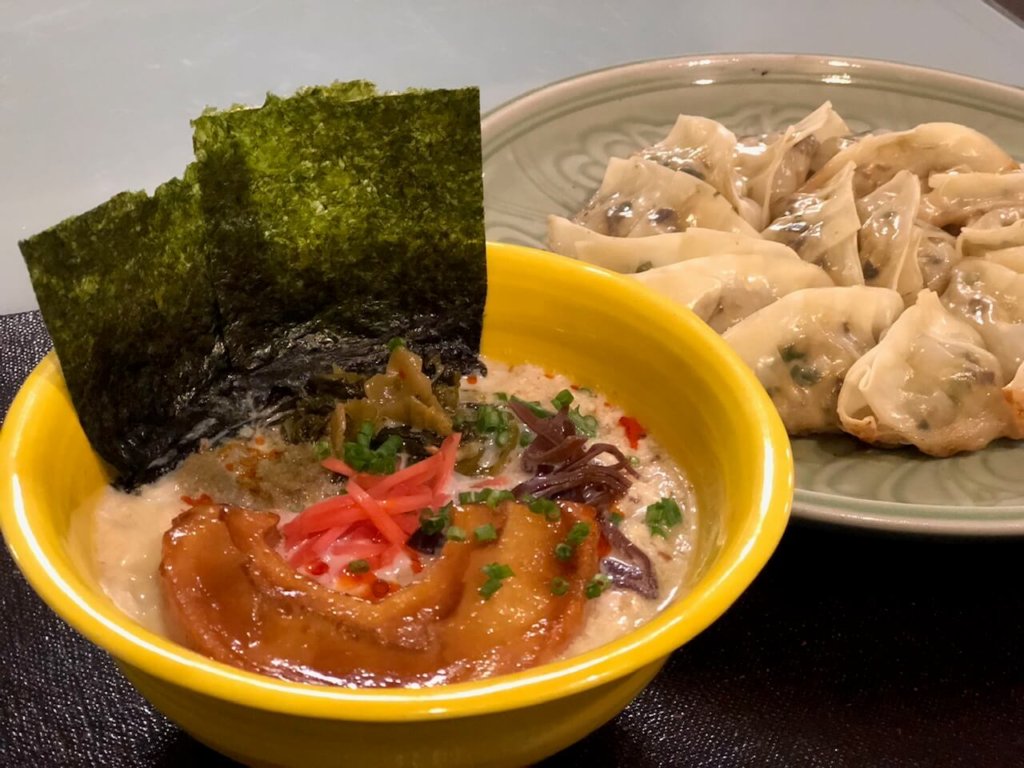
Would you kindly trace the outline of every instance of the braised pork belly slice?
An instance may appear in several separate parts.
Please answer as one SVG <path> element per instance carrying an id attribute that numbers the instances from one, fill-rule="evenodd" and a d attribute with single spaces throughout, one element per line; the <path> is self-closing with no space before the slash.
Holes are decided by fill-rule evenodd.
<path id="1" fill-rule="evenodd" d="M 362 687 L 439 684 L 479 678 L 526 668 L 556 656 L 583 627 L 585 584 L 598 570 L 598 528 L 593 507 L 564 503 L 556 521 L 516 503 L 506 502 L 495 510 L 481 503 L 454 509 L 451 522 L 471 535 L 464 541 L 448 541 L 441 552 L 412 583 L 375 602 L 332 589 L 293 569 L 276 551 L 278 515 L 219 504 L 198 505 L 178 516 L 164 537 L 160 575 L 169 617 L 183 644 L 216 660 L 252 671 L 290 680 Z M 574 544 L 571 557 L 559 560 L 554 549 L 566 541 L 575 523 L 586 523 L 588 533 Z M 479 541 L 471 532 L 490 523 L 499 534 L 495 541 Z M 512 574 L 487 586 L 493 564 Z"/>

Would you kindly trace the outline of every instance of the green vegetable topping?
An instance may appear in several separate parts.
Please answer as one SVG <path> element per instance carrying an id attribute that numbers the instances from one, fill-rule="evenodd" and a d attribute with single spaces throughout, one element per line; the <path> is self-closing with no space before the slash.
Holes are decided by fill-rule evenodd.
<path id="1" fill-rule="evenodd" d="M 639 468 L 641 464 L 641 461 L 638 456 L 633 455 L 629 457 L 629 462 L 631 466 L 635 468 Z"/>
<path id="2" fill-rule="evenodd" d="M 590 535 L 590 527 L 587 523 L 581 522 L 577 522 L 572 527 L 565 541 L 571 546 L 575 547 L 582 543 Z"/>
<path id="3" fill-rule="evenodd" d="M 542 498 L 528 500 L 528 507 L 531 512 L 544 515 L 545 518 L 550 521 L 557 521 L 560 517 L 560 510 L 557 504 L 553 500 Z"/>
<path id="4" fill-rule="evenodd" d="M 496 540 L 498 536 L 496 528 L 493 524 L 487 523 L 476 528 L 474 534 L 477 540 L 482 542 L 487 541 L 492 541 Z"/>
<path id="5" fill-rule="evenodd" d="M 617 512 L 611 512 L 608 516 L 608 520 L 612 525 L 619 526 L 625 518 L 621 513 Z"/>
<path id="6" fill-rule="evenodd" d="M 440 533 L 450 524 L 452 504 L 450 503 L 435 511 L 428 508 L 420 511 L 420 529 L 427 535 L 432 535 Z"/>
<path id="7" fill-rule="evenodd" d="M 352 574 L 359 574 L 368 572 L 370 568 L 368 561 L 364 559 L 351 560 L 346 567 L 347 571 Z"/>
<path id="8" fill-rule="evenodd" d="M 667 538 L 669 529 L 681 523 L 683 518 L 681 509 L 675 500 L 671 498 L 662 498 L 661 500 L 648 506 L 645 515 L 645 521 L 652 535 Z"/>
<path id="9" fill-rule="evenodd" d="M 567 389 L 563 389 L 550 401 L 556 410 L 560 410 L 567 407 L 573 403 L 574 397 L 572 393 Z"/>
<path id="10" fill-rule="evenodd" d="M 570 420 L 580 434 L 593 438 L 597 436 L 598 422 L 595 416 L 589 415 L 583 415 L 578 407 L 570 411 L 568 415 Z"/>
<path id="11" fill-rule="evenodd" d="M 590 579 L 585 587 L 584 594 L 589 599 L 594 599 L 598 597 L 611 586 L 611 582 L 610 578 L 604 574 L 599 573 Z"/>
<path id="12" fill-rule="evenodd" d="M 541 418 L 550 418 L 553 414 L 541 406 L 539 402 L 533 401 L 526 401 L 514 395 L 510 397 L 511 401 L 526 407 L 535 415 Z"/>
<path id="13" fill-rule="evenodd" d="M 512 570 L 508 565 L 496 563 L 492 563 L 485 566 L 481 569 L 484 574 L 487 578 L 483 585 L 477 591 L 485 600 L 488 599 L 500 589 L 504 580 L 515 575 Z"/>
<path id="14" fill-rule="evenodd" d="M 492 508 L 496 508 L 500 502 L 514 500 L 515 498 L 511 491 L 491 488 L 485 488 L 476 492 L 469 491 L 459 493 L 459 503 L 462 505 L 480 503 L 486 504 Z"/>
<path id="15" fill-rule="evenodd" d="M 590 527 L 587 523 L 577 522 L 571 528 L 564 542 L 559 543 L 554 549 L 555 557 L 560 560 L 565 561 L 570 559 L 578 546 L 585 540 L 590 533 Z"/>
<path id="16" fill-rule="evenodd" d="M 450 525 L 445 531 L 446 540 L 460 542 L 464 541 L 468 538 L 465 530 L 458 526 Z"/>
<path id="17" fill-rule="evenodd" d="M 387 348 L 389 352 L 394 352 L 398 348 L 407 346 L 405 339 L 401 337 L 396 337 L 391 338 L 387 343 Z"/>
<path id="18" fill-rule="evenodd" d="M 570 587 L 569 581 L 561 577 L 554 577 L 550 584 L 550 590 L 553 595 L 558 596 L 564 596 L 568 591 Z"/>
<path id="19" fill-rule="evenodd" d="M 315 457 L 319 462 L 331 456 L 331 451 L 329 442 L 325 440 L 320 440 L 314 444 L 313 449 Z"/>
<path id="20" fill-rule="evenodd" d="M 564 542 L 561 542 L 554 547 L 554 554 L 556 558 L 562 561 L 566 561 L 572 558 L 574 550 L 572 546 Z"/>
<path id="21" fill-rule="evenodd" d="M 535 438 L 535 435 L 524 427 L 520 434 L 519 440 L 519 444 L 521 447 L 525 447 L 531 444 Z"/>
<path id="22" fill-rule="evenodd" d="M 343 446 L 343 458 L 347 464 L 358 471 L 374 474 L 390 474 L 395 471 L 396 461 L 398 451 L 402 446 L 402 439 L 396 435 L 391 435 L 376 449 L 371 448 L 370 444 L 374 434 L 373 424 L 369 422 L 363 422 L 357 435 L 355 442 L 346 442 Z"/>

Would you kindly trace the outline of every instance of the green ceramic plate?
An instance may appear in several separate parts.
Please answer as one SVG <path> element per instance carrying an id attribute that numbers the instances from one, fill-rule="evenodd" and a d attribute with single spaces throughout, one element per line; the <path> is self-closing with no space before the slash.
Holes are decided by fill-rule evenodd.
<path id="1" fill-rule="evenodd" d="M 485 196 L 488 239 L 544 247 L 546 215 L 573 213 L 599 184 L 609 157 L 626 155 L 665 136 L 679 112 L 713 117 L 737 133 L 761 133 L 794 122 L 825 100 L 830 100 L 854 131 L 880 127 L 903 129 L 928 120 L 965 123 L 989 135 L 1016 157 L 1024 159 L 1024 91 L 937 71 L 884 62 L 820 56 L 732 55 L 660 60 L 627 65 L 582 75 L 529 93 L 491 112 L 483 121 Z M 944 459 L 930 459 L 910 450 L 886 451 L 871 449 L 845 437 L 793 440 L 798 476 L 794 514 L 813 520 L 909 532 L 987 535 L 1024 534 L 1024 443 L 1000 442 L 981 452 Z"/>

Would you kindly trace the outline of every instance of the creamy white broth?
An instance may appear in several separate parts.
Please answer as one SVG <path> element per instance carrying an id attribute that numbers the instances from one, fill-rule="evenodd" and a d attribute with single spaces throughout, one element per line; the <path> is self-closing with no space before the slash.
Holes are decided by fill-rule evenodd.
<path id="1" fill-rule="evenodd" d="M 248 434 L 245 451 L 213 449 L 198 457 L 192 457 L 171 473 L 131 494 L 108 488 L 98 502 L 80 510 L 91 530 L 93 564 L 98 582 L 118 608 L 149 629 L 168 636 L 159 573 L 162 538 L 176 516 L 190 505 L 182 497 L 196 498 L 206 493 L 216 501 L 280 512 L 284 521 L 315 501 L 337 494 L 341 488 L 310 458 L 300 473 L 301 483 L 290 478 L 282 492 L 268 496 L 261 484 L 251 482 L 251 462 L 243 473 L 238 456 L 283 451 L 295 460 L 300 451 L 310 452 L 309 446 L 285 446 L 269 434 Z M 573 389 L 571 380 L 525 364 L 513 367 L 487 361 L 488 375 L 462 380 L 462 400 L 469 402 L 494 402 L 498 392 L 547 405 L 563 389 L 571 389 L 582 414 L 595 416 L 599 428 L 595 441 L 611 443 L 634 460 L 639 475 L 616 507 L 625 516 L 619 526 L 623 533 L 650 558 L 659 586 L 659 597 L 649 600 L 634 592 L 612 588 L 587 603 L 585 627 L 560 656 L 567 657 L 595 648 L 646 622 L 684 590 L 693 567 L 698 517 L 691 485 L 651 437 L 643 437 L 633 449 L 619 420 L 624 411 L 606 402 L 602 396 L 585 389 Z M 683 512 L 683 522 L 671 530 L 667 539 L 652 535 L 644 521 L 647 506 L 669 496 L 676 500 Z M 529 476 L 518 467 L 518 450 L 497 479 L 499 487 L 510 488 Z M 412 575 L 398 562 L 376 573 L 401 583 Z M 479 484 L 482 478 L 457 475 L 450 490 L 453 495 Z"/>

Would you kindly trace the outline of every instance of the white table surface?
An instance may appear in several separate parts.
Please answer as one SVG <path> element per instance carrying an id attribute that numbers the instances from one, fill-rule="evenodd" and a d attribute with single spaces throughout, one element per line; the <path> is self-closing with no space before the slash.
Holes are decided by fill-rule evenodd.
<path id="1" fill-rule="evenodd" d="M 774 2 L 659 0 L 386 0 L 335 2 L 261 2 L 257 0 L 42 0 L 0 0 L 0 314 L 35 308 L 36 304 L 16 241 L 127 189 L 148 189 L 181 172 L 192 156 L 189 120 L 208 105 L 261 102 L 266 90 L 284 94 L 299 86 L 355 78 L 371 79 L 386 89 L 480 85 L 484 111 L 539 85 L 588 70 L 641 59 L 709 52 L 797 52 L 890 59 L 949 70 L 1011 84 L 1024 85 L 1024 29 L 980 0 L 860 0 L 841 4 L 827 0 L 786 0 Z"/>

